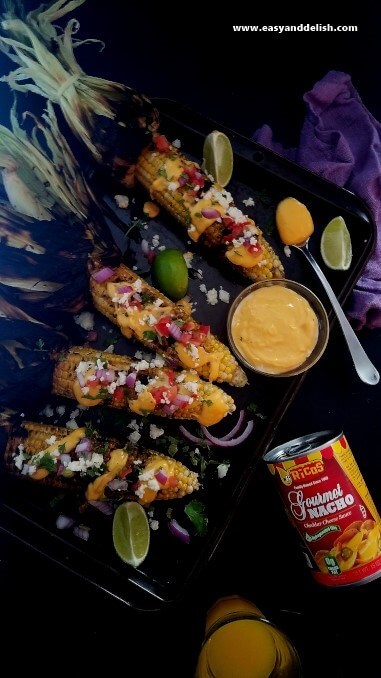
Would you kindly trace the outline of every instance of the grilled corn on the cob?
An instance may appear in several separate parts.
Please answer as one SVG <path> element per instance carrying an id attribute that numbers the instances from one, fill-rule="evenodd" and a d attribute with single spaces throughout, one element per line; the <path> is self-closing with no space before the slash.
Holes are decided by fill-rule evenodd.
<path id="1" fill-rule="evenodd" d="M 119 326 L 124 336 L 136 338 L 145 345 L 169 358 L 173 364 L 196 370 L 199 375 L 211 381 L 226 382 L 235 386 L 245 386 L 248 378 L 227 347 L 210 333 L 210 327 L 201 325 L 191 317 L 183 306 L 174 303 L 124 265 L 120 264 L 114 271 L 113 275 L 103 282 L 97 282 L 99 270 L 92 274 L 90 281 L 90 288 L 95 307 L 110 320 Z"/>
<path id="2" fill-rule="evenodd" d="M 125 479 L 126 492 L 133 495 L 136 500 L 143 504 L 159 499 L 177 499 L 191 493 L 199 488 L 198 476 L 177 460 L 149 450 L 140 452 L 135 449 L 122 448 L 118 447 L 117 441 L 112 439 L 102 440 L 95 432 L 80 428 L 70 431 L 64 428 L 25 421 L 23 425 L 24 435 L 9 436 L 5 453 L 6 464 L 9 471 L 26 478 L 67 489 L 86 487 L 85 494 L 89 501 L 105 500 L 113 490 L 107 486 L 115 479 Z"/>
<path id="3" fill-rule="evenodd" d="M 81 405 L 89 406 L 103 404 L 114 408 L 127 409 L 137 414 L 152 414 L 183 419 L 194 419 L 205 425 L 211 425 L 219 422 L 225 416 L 235 410 L 234 400 L 217 386 L 203 381 L 188 369 L 177 372 L 165 367 L 164 361 L 159 355 L 150 363 L 145 360 L 136 361 L 126 356 L 105 353 L 92 349 L 80 347 L 74 347 L 69 351 L 60 355 L 53 374 L 53 393 L 71 398 L 76 398 Z"/>
<path id="4" fill-rule="evenodd" d="M 195 241 L 201 240 L 206 246 L 213 248 L 239 272 L 253 281 L 284 277 L 284 269 L 278 257 L 252 219 L 243 214 L 234 204 L 233 198 L 229 192 L 217 184 L 212 183 L 196 163 L 187 159 L 171 144 L 162 142 L 165 137 L 159 135 L 160 143 L 145 149 L 140 156 L 136 168 L 136 178 L 150 193 L 151 197 L 167 209 L 187 230 L 188 236 Z"/>

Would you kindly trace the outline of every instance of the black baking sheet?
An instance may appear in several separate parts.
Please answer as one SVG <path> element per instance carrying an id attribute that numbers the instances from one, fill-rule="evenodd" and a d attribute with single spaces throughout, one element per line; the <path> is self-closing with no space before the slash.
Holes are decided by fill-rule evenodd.
<path id="1" fill-rule="evenodd" d="M 249 374 L 249 385 L 241 390 L 223 386 L 235 399 L 238 411 L 254 402 L 265 418 L 255 417 L 254 431 L 247 443 L 230 450 L 212 451 L 215 461 L 231 463 L 225 479 L 217 479 L 217 465 L 210 465 L 201 490 L 195 497 L 206 503 L 210 529 L 206 537 L 193 537 L 189 545 L 179 542 L 168 531 L 165 501 L 155 508 L 154 518 L 159 521 L 159 530 L 151 532 L 151 545 L 148 557 L 137 570 L 125 565 L 114 553 L 111 535 L 111 519 L 91 510 L 82 519 L 91 529 L 91 538 L 86 544 L 69 533 L 55 530 L 55 520 L 65 503 L 51 506 L 54 495 L 50 489 L 14 479 L 3 473 L 0 477 L 0 528 L 12 534 L 29 546 L 134 608 L 153 609 L 176 599 L 217 548 L 263 453 L 270 444 L 279 423 L 303 379 L 303 375 L 291 379 L 258 377 Z M 157 104 L 162 117 L 162 130 L 170 140 L 180 139 L 183 151 L 197 159 L 201 159 L 204 136 L 214 129 L 225 131 L 231 139 L 235 154 L 233 179 L 228 187 L 238 206 L 254 218 L 282 259 L 286 277 L 301 282 L 317 294 L 329 312 L 330 306 L 321 285 L 301 253 L 293 250 L 287 258 L 276 234 L 274 218 L 276 204 L 283 198 L 291 195 L 305 203 L 312 213 L 316 230 L 310 241 L 310 250 L 322 267 L 342 304 L 352 289 L 372 251 L 375 241 L 375 225 L 365 205 L 353 194 L 326 181 L 247 139 L 171 101 L 159 100 Z M 195 315 L 200 322 L 211 325 L 212 332 L 227 343 L 226 326 L 228 304 L 221 302 L 211 307 L 199 287 L 228 290 L 231 301 L 248 281 L 221 269 L 209 253 L 196 250 L 181 226 L 161 209 L 158 218 L 148 221 L 148 228 L 135 228 L 126 235 L 134 220 L 142 218 L 142 205 L 148 196 L 139 188 L 130 193 L 129 210 L 118 209 L 103 177 L 98 177 L 98 192 L 107 190 L 103 197 L 108 222 L 128 264 L 134 265 L 145 274 L 150 270 L 139 245 L 143 236 L 151 245 L 153 236 L 159 236 L 159 244 L 194 252 L 189 292 L 196 305 Z M 320 235 L 326 224 L 337 215 L 343 216 L 352 237 L 353 259 L 351 269 L 345 272 L 328 271 L 322 264 L 319 252 Z M 46 393 L 40 400 L 24 408 L 25 418 L 64 425 L 77 405 Z M 92 346 L 103 349 L 108 341 L 115 343 L 115 352 L 133 355 L 140 348 L 138 344 L 119 338 L 117 328 L 95 312 L 98 339 Z M 134 417 L 110 412 L 103 413 L 99 425 L 105 434 L 125 434 L 127 423 Z M 152 417 L 152 422 L 166 429 L 166 434 L 176 434 L 179 423 Z M 212 429 L 216 435 L 223 435 L 236 421 L 237 414 Z M 185 523 L 183 511 L 185 500 L 170 503 L 179 522 Z M 72 343 L 84 342 L 86 333 L 76 326 Z M 54 409 L 53 418 L 40 414 L 47 403 Z M 242 199 L 254 198 L 255 206 L 245 208 Z M 82 411 L 76 420 L 80 425 L 90 417 Z M 65 414 L 58 416 L 56 407 L 66 405 Z M 90 410 L 90 416 L 97 427 L 98 414 Z M 192 424 L 184 422 L 190 430 L 197 431 Z M 180 456 L 191 469 L 189 458 Z"/>

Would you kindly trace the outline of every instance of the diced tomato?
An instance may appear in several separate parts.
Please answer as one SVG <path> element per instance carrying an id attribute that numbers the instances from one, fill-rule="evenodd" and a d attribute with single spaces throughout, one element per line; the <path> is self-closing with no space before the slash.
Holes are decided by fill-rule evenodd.
<path id="1" fill-rule="evenodd" d="M 163 135 L 157 135 L 154 139 L 155 146 L 158 152 L 166 153 L 169 152 L 170 148 L 170 144 L 167 138 Z"/>
<path id="2" fill-rule="evenodd" d="M 165 369 L 162 371 L 164 371 L 168 378 L 168 381 L 171 386 L 175 385 L 175 374 L 173 370 L 169 369 Z"/>
<path id="3" fill-rule="evenodd" d="M 235 223 L 233 219 L 230 217 L 223 217 L 222 220 L 223 225 L 227 228 L 229 229 L 232 228 Z"/>
<path id="4" fill-rule="evenodd" d="M 150 392 L 154 399 L 157 404 L 170 404 L 176 398 L 177 394 L 177 386 L 173 385 L 174 386 L 160 386 L 152 388 Z"/>
<path id="5" fill-rule="evenodd" d="M 180 342 L 181 343 L 185 345 L 189 344 L 189 343 L 192 339 L 192 333 L 190 332 L 183 332 L 182 335 Z"/>
<path id="6" fill-rule="evenodd" d="M 130 307 L 134 307 L 139 311 L 141 311 L 143 307 L 141 302 L 137 300 L 133 299 L 132 299 L 128 302 L 128 306 Z"/>
<path id="7" fill-rule="evenodd" d="M 258 243 L 254 245 L 245 242 L 244 245 L 247 250 L 253 255 L 258 255 L 262 252 L 262 248 L 260 244 Z"/>
<path id="8" fill-rule="evenodd" d="M 172 321 L 170 317 L 171 316 L 162 316 L 155 325 L 155 329 L 161 336 L 168 337 L 170 336 L 169 328 L 168 326 Z"/>
<path id="9" fill-rule="evenodd" d="M 120 472 L 119 477 L 121 479 L 125 478 L 125 477 L 131 473 L 132 473 L 133 469 L 132 467 L 127 467 Z"/>
<path id="10" fill-rule="evenodd" d="M 100 385 L 100 380 L 97 378 L 89 380 L 86 382 L 86 386 L 92 389 L 94 389 L 98 386 Z"/>
<path id="11" fill-rule="evenodd" d="M 187 321 L 189 322 L 183 323 L 185 324 L 181 327 L 182 331 L 190 331 L 195 328 L 195 323 L 191 321 Z"/>
<path id="12" fill-rule="evenodd" d="M 124 394 L 124 389 L 122 386 L 118 386 L 115 390 L 113 394 L 113 397 L 114 401 L 119 402 L 123 401 L 125 393 Z"/>
<path id="13" fill-rule="evenodd" d="M 172 476 L 168 477 L 166 485 L 170 488 L 173 488 L 177 486 L 179 481 L 178 482 L 178 478 L 175 476 Z"/>
<path id="14" fill-rule="evenodd" d="M 199 330 L 195 330 L 192 332 L 192 336 L 191 343 L 197 346 L 203 344 L 206 340 L 209 334 L 209 329 L 211 328 L 207 328 L 208 332 L 202 331 L 201 330 L 201 326 Z"/>

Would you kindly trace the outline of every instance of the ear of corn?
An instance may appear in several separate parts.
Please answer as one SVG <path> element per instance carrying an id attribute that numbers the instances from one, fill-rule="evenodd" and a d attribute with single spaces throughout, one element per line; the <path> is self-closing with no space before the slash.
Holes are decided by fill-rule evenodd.
<path id="1" fill-rule="evenodd" d="M 164 337 L 146 339 L 147 335 L 143 332 L 137 333 L 140 325 L 135 322 L 132 328 L 128 327 L 121 327 L 129 311 L 113 300 L 114 296 L 110 291 L 109 284 L 120 284 L 135 286 L 139 291 L 140 295 L 144 294 L 153 300 L 144 306 L 145 313 L 152 313 L 159 319 L 160 315 L 170 316 L 170 320 L 182 323 L 193 323 L 196 331 L 201 325 L 189 315 L 183 306 L 175 304 L 123 264 L 114 269 L 113 277 L 104 283 L 99 283 L 91 275 L 90 282 L 90 289 L 95 307 L 111 321 L 115 324 L 120 326 L 122 331 L 127 336 L 136 338 L 150 349 L 158 352 L 169 358 L 172 363 L 176 363 L 185 367 L 190 367 L 189 363 L 185 364 L 178 352 L 178 342 Z M 192 365 L 198 374 L 211 381 L 224 382 L 236 386 L 243 386 L 247 384 L 247 378 L 244 372 L 226 345 L 221 342 L 213 335 L 209 335 L 207 339 L 202 343 L 202 347 L 207 353 L 210 361 L 201 366 Z M 154 307 L 154 300 L 160 300 L 161 306 L 157 308 Z M 96 267 L 100 267 L 99 262 Z"/>
<path id="2" fill-rule="evenodd" d="M 93 432 L 91 436 L 92 444 L 92 452 L 103 456 L 103 463 L 100 468 L 97 480 L 109 482 L 125 469 L 130 467 L 138 469 L 137 477 L 132 484 L 135 490 L 131 487 L 130 492 L 134 492 L 134 498 L 141 503 L 145 504 L 157 499 L 165 500 L 181 498 L 199 489 L 198 475 L 179 461 L 167 456 L 148 450 L 121 450 L 116 440 L 112 439 L 105 440 L 100 438 Z M 30 422 L 24 422 L 23 427 L 25 435 L 9 436 L 5 453 L 7 470 L 24 478 L 30 478 L 53 486 L 71 490 L 78 488 L 78 484 L 86 485 L 86 478 L 80 476 L 80 472 L 73 472 L 71 477 L 66 478 L 56 473 L 60 466 L 59 460 L 56 461 L 53 469 L 37 477 L 23 474 L 21 463 L 19 459 L 20 451 L 24 455 L 26 463 L 32 458 L 53 447 L 59 448 L 60 442 L 76 433 L 65 428 Z M 110 460 L 114 452 L 123 453 L 122 462 L 118 467 L 117 472 L 111 470 Z M 73 448 L 69 453 L 74 461 L 81 457 Z M 159 471 L 165 474 L 160 483 L 156 478 Z M 79 429 L 77 433 L 78 440 L 86 434 Z M 55 438 L 54 444 L 49 443 Z M 42 470 L 37 467 L 37 472 Z M 102 493 L 101 499 L 105 498 Z"/>
<path id="3" fill-rule="evenodd" d="M 212 423 L 216 423 L 236 409 L 232 398 L 215 385 L 201 380 L 189 371 L 175 372 L 164 367 L 157 367 L 154 363 L 163 362 L 155 358 L 150 365 L 147 361 L 137 361 L 125 356 L 110 354 L 83 347 L 73 347 L 68 352 L 60 354 L 53 374 L 53 393 L 70 398 L 78 397 L 80 404 L 90 406 L 99 402 L 95 394 L 86 400 L 85 390 L 88 395 L 89 389 L 86 385 L 81 389 L 78 379 L 86 374 L 91 377 L 97 372 L 97 366 L 103 364 L 107 370 L 112 371 L 112 380 L 102 389 L 101 404 L 120 409 L 131 410 L 137 414 L 148 414 L 152 403 L 151 413 L 156 415 L 182 419 L 194 419 L 204 423 L 206 418 Z M 125 382 L 130 373 L 137 377 L 134 386 L 126 387 Z M 178 398 L 182 399 L 181 405 L 176 403 Z M 151 394 L 156 394 L 156 402 Z M 151 400 L 147 400 L 147 396 L 151 396 Z"/>
<path id="4" fill-rule="evenodd" d="M 284 270 L 279 258 L 269 244 L 259 228 L 235 206 L 231 195 L 217 184 L 211 184 L 208 189 L 195 191 L 192 178 L 183 185 L 177 181 L 185 176 L 181 169 L 195 171 L 201 175 L 202 170 L 199 165 L 187 159 L 174 147 L 170 144 L 166 153 L 160 152 L 153 147 L 145 149 L 141 154 L 136 166 L 136 178 L 150 193 L 151 197 L 162 205 L 179 222 L 187 229 L 188 236 L 194 240 L 200 239 L 204 245 L 215 250 L 216 254 L 241 274 L 253 281 L 284 277 Z M 215 208 L 216 216 L 209 218 L 204 218 L 200 211 Z M 240 232 L 239 227 L 240 223 L 244 224 Z M 234 231 L 238 231 L 233 239 Z"/>

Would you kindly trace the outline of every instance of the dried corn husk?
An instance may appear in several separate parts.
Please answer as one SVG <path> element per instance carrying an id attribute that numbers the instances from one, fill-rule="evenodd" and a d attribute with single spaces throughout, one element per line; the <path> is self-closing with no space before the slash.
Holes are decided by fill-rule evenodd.
<path id="1" fill-rule="evenodd" d="M 59 106 L 69 127 L 87 148 L 96 161 L 103 162 L 117 153 L 129 158 L 137 154 L 147 142 L 147 133 L 154 131 L 158 128 L 158 116 L 149 99 L 122 84 L 85 74 L 77 61 L 74 52 L 77 47 L 86 43 L 100 43 L 98 40 L 79 40 L 74 37 L 80 26 L 75 19 L 70 19 L 62 31 L 54 23 L 82 4 L 86 0 L 59 0 L 47 6 L 43 5 L 25 16 L 12 2 L 8 2 L 8 10 L 3 16 L 2 27 L 4 35 L 0 37 L 0 47 L 18 67 L 0 80 L 8 83 L 13 90 L 38 94 Z"/>

